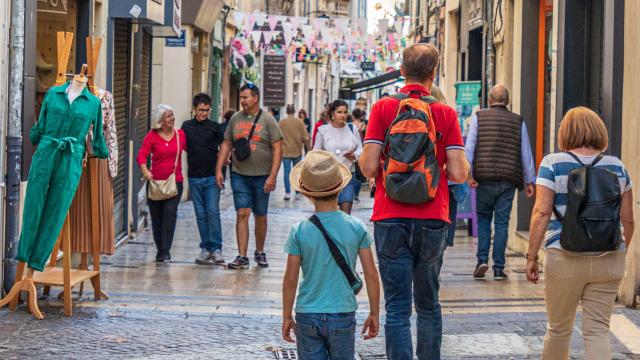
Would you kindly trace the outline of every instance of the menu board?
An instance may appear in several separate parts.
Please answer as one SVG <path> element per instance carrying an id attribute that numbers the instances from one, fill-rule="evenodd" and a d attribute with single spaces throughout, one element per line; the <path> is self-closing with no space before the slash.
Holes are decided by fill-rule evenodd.
<path id="1" fill-rule="evenodd" d="M 263 65 L 263 105 L 269 107 L 282 107 L 286 105 L 286 56 L 282 55 L 265 55 Z"/>

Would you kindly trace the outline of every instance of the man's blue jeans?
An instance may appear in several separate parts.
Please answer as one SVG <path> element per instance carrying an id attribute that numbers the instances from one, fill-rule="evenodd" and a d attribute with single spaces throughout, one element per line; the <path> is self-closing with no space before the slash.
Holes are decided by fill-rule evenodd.
<path id="1" fill-rule="evenodd" d="M 442 319 L 439 298 L 439 276 L 448 233 L 448 224 L 440 220 L 388 219 L 374 223 L 374 232 L 380 272 L 384 290 L 386 314 L 385 335 L 387 358 L 395 360 L 413 360 L 411 328 L 412 303 L 417 311 L 417 354 L 419 360 L 439 360 L 442 336 Z"/>
<path id="2" fill-rule="evenodd" d="M 292 167 L 299 163 L 301 161 L 301 157 L 296 157 L 298 158 L 284 158 L 282 159 L 284 170 L 284 177 L 285 191 L 288 195 L 289 194 L 291 193 L 291 189 L 290 180 L 289 178 Z"/>
<path id="3" fill-rule="evenodd" d="M 191 197 L 193 201 L 197 224 L 201 240 L 200 244 L 200 248 L 212 252 L 222 249 L 222 232 L 219 206 L 220 198 L 220 190 L 216 184 L 215 177 L 207 177 L 205 178 L 190 178 L 189 182 Z"/>
<path id="4" fill-rule="evenodd" d="M 356 326 L 355 313 L 297 313 L 295 317 L 296 319 L 296 326 L 295 333 L 299 360 L 353 360 L 355 356 L 355 334 Z"/>
<path id="5" fill-rule="evenodd" d="M 484 182 L 479 185 L 476 190 L 476 210 L 478 217 L 478 245 L 477 256 L 478 262 L 487 263 L 491 244 L 491 228 L 492 218 L 494 223 L 493 257 L 493 270 L 504 269 L 505 265 L 505 252 L 507 244 L 509 224 L 513 201 L 515 194 L 516 186 L 509 182 L 500 182 Z"/>

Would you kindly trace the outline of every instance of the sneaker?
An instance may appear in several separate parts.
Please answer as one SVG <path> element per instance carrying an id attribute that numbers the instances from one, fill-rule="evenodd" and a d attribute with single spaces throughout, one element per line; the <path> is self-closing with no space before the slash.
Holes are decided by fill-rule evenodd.
<path id="1" fill-rule="evenodd" d="M 295 196 L 294 197 L 295 200 L 300 200 L 301 198 L 301 194 L 296 192 Z"/>
<path id="2" fill-rule="evenodd" d="M 213 263 L 213 253 L 210 252 L 205 249 L 202 249 L 200 255 L 195 259 L 195 263 L 201 265 L 212 265 Z"/>
<path id="3" fill-rule="evenodd" d="M 507 275 L 502 268 L 494 271 L 494 280 L 497 281 L 503 281 L 508 280 L 508 276 Z"/>
<path id="4" fill-rule="evenodd" d="M 291 197 L 290 193 L 286 193 L 284 197 L 285 202 L 286 201 L 289 201 Z"/>
<path id="5" fill-rule="evenodd" d="M 357 203 L 361 202 L 360 201 L 359 196 L 355 196 L 354 198 L 354 202 Z"/>
<path id="6" fill-rule="evenodd" d="M 254 259 L 259 266 L 265 268 L 269 266 L 269 264 L 267 260 L 266 255 L 264 252 L 255 252 L 254 257 Z"/>
<path id="7" fill-rule="evenodd" d="M 249 268 L 249 260 L 247 257 L 237 256 L 234 261 L 230 262 L 232 263 L 227 264 L 227 268 L 230 269 L 245 269 Z"/>
<path id="8" fill-rule="evenodd" d="M 217 250 L 212 253 L 213 259 L 214 264 L 219 265 L 224 264 L 225 262 L 221 250 Z"/>
<path id="9" fill-rule="evenodd" d="M 485 263 L 479 262 L 477 265 L 475 270 L 473 274 L 474 279 L 479 280 L 483 280 L 488 269 L 489 268 L 487 263 Z"/>

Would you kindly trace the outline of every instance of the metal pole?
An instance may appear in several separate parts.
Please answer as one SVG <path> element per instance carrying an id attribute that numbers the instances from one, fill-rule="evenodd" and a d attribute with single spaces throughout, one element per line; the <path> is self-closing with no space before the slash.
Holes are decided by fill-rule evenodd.
<path id="1" fill-rule="evenodd" d="M 485 97 L 485 101 L 488 102 L 488 95 L 489 90 L 493 87 L 493 42 L 493 0 L 486 0 L 486 5 L 485 7 L 486 11 L 485 34 L 486 48 L 485 53 L 486 57 L 485 62 L 486 70 L 485 77 L 486 84 Z"/>
<path id="2" fill-rule="evenodd" d="M 5 292 L 9 290 L 13 284 L 16 272 L 16 257 L 19 238 L 19 212 L 22 154 L 22 119 L 24 68 L 25 14 L 25 0 L 12 0 L 11 5 L 9 83 L 9 111 L 7 131 L 7 169 L 6 180 L 5 245 L 3 264 L 4 268 L 4 277 L 3 281 Z"/>

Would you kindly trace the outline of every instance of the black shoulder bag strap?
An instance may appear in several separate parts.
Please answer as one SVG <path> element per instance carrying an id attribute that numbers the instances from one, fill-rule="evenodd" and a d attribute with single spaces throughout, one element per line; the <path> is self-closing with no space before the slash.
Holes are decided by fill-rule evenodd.
<path id="1" fill-rule="evenodd" d="M 261 108 L 255 119 L 254 120 L 252 127 L 248 136 L 247 140 L 251 141 L 252 138 L 257 124 L 262 113 L 262 109 Z"/>
<path id="2" fill-rule="evenodd" d="M 360 283 L 359 282 L 349 266 L 346 262 L 344 257 L 335 244 L 320 221 L 317 215 L 313 215 L 308 219 L 320 230 L 324 237 L 332 255 L 335 261 L 340 268 L 352 288 Z"/>

